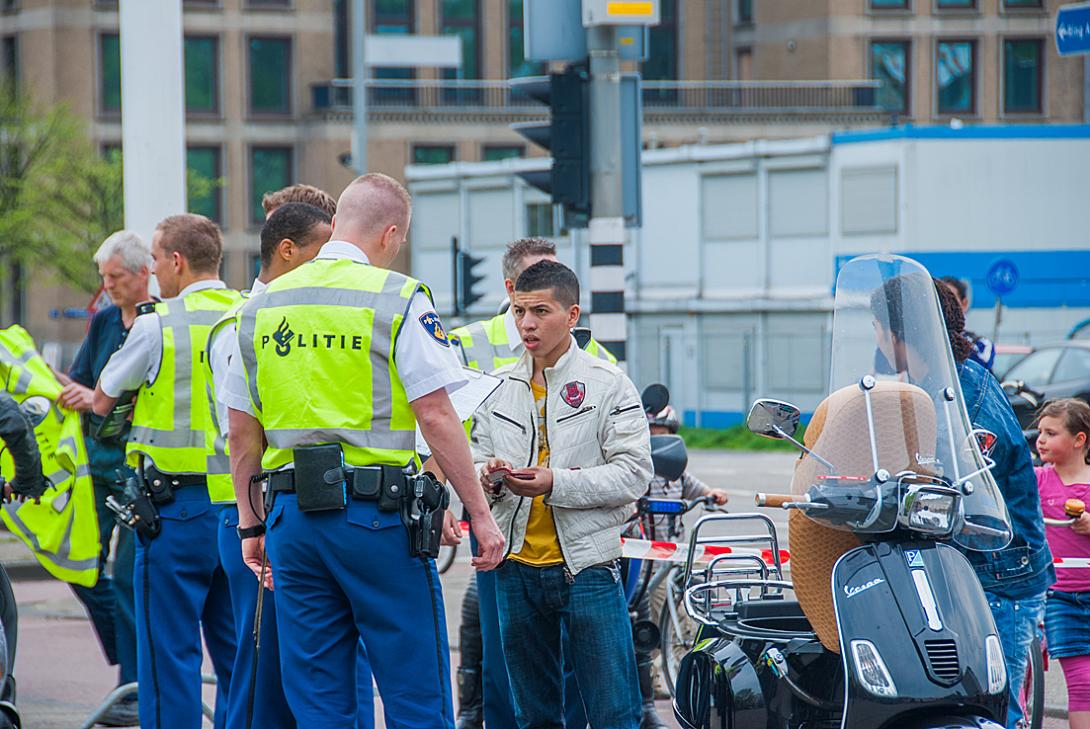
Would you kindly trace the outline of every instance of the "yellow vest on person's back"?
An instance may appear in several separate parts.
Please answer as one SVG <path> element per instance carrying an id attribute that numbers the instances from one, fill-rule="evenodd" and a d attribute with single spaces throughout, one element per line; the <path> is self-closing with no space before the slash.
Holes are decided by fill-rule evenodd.
<path id="1" fill-rule="evenodd" d="M 160 318 L 162 337 L 162 357 L 158 373 L 152 383 L 141 385 L 133 415 L 133 425 L 126 447 L 127 462 L 133 466 L 138 465 L 141 455 L 147 456 L 159 471 L 171 474 L 206 474 L 208 466 L 206 447 L 207 432 L 212 426 L 205 380 L 205 349 L 211 327 L 242 297 L 237 291 L 226 289 L 203 289 L 179 298 L 156 303 L 154 311 Z"/>
<path id="2" fill-rule="evenodd" d="M 506 314 L 500 314 L 491 319 L 471 323 L 450 331 L 450 339 L 462 352 L 465 365 L 489 373 L 501 367 L 516 362 L 520 356 L 512 352 L 506 325 Z M 591 339 L 584 348 L 587 353 L 616 364 L 616 358 L 595 340 Z"/>
<path id="3" fill-rule="evenodd" d="M 248 292 L 243 292 L 240 299 L 215 323 L 209 332 L 203 366 L 211 422 L 211 426 L 206 432 L 207 484 L 210 500 L 214 503 L 236 503 L 230 468 L 229 444 L 223 434 L 225 423 L 219 423 L 217 407 L 217 395 L 211 365 L 211 346 L 218 333 L 228 325 L 235 324 L 237 333 L 237 322 L 242 306 L 249 297 Z"/>
<path id="4" fill-rule="evenodd" d="M 393 359 L 395 342 L 416 291 L 429 292 L 423 284 L 402 274 L 348 259 L 315 259 L 274 280 L 262 294 L 253 297 L 244 305 L 239 323 L 239 340 L 250 397 L 268 443 L 262 463 L 268 471 L 290 463 L 294 447 L 334 443 L 342 444 L 345 464 L 356 466 L 379 465 L 405 466 L 415 458 L 415 418 Z"/>
<path id="5" fill-rule="evenodd" d="M 43 473 L 54 485 L 41 496 L 40 503 L 29 501 L 4 504 L 0 516 L 7 528 L 29 547 L 43 567 L 54 576 L 64 581 L 90 587 L 98 581 L 100 546 L 93 486 L 79 413 L 62 409 L 55 404 L 62 387 L 47 364 L 37 351 L 33 340 L 24 328 L 16 325 L 0 331 L 0 384 L 18 403 L 34 396 L 44 396 L 54 403 L 45 418 L 34 430 L 41 455 Z M 9 480 L 15 475 L 11 457 L 5 450 L 0 457 L 0 475 Z"/>

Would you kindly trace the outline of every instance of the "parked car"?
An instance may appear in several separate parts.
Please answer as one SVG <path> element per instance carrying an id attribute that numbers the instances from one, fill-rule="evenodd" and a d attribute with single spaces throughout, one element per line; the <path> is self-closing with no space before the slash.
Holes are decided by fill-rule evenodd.
<path id="1" fill-rule="evenodd" d="M 1076 339 L 1037 348 L 1010 367 L 1000 380 L 1034 453 L 1037 431 L 1032 427 L 1035 414 L 1039 406 L 1048 400 L 1069 397 L 1080 398 L 1090 403 L 1090 339 Z"/>
<path id="2" fill-rule="evenodd" d="M 1005 373 L 1018 362 L 1026 356 L 1034 351 L 1034 347 L 1027 344 L 995 344 L 995 357 L 992 368 L 993 373 L 1002 381 L 1005 380 Z"/>

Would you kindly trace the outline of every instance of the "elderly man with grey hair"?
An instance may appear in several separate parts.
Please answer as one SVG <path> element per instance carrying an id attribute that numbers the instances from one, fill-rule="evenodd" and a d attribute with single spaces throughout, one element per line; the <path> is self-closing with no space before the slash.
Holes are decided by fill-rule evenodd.
<path id="1" fill-rule="evenodd" d="M 93 438 L 101 419 L 91 411 L 92 396 L 100 374 L 113 353 L 121 347 L 136 317 L 138 304 L 149 300 L 150 248 L 140 235 L 124 229 L 108 236 L 94 256 L 106 292 L 112 304 L 96 313 L 69 373 L 71 381 L 64 388 L 59 399 L 61 406 L 84 412 L 85 431 L 99 522 L 101 551 L 100 566 L 105 567 L 116 521 L 105 504 L 107 495 L 118 494 L 117 471 L 128 476 L 123 443 L 105 443 Z M 137 681 L 133 583 L 134 547 L 130 530 L 119 529 L 112 579 L 101 571 L 97 584 L 91 588 L 73 585 L 73 590 L 88 612 L 108 662 L 119 667 L 119 685 Z M 111 726 L 138 726 L 136 699 L 117 704 L 98 722 Z"/>

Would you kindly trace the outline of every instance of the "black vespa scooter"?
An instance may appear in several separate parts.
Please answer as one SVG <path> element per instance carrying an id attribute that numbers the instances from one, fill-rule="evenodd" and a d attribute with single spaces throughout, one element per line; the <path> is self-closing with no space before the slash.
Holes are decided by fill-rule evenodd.
<path id="1" fill-rule="evenodd" d="M 805 445 L 795 439 L 800 409 L 776 400 L 757 400 L 748 417 L 749 428 L 759 435 L 792 441 L 802 452 L 789 495 L 757 494 L 757 505 L 797 510 L 797 522 L 853 533 L 858 541 L 836 558 L 827 582 L 836 621 L 824 619 L 819 609 L 830 596 L 797 592 L 798 601 L 784 598 L 803 578 L 796 563 L 793 583 L 758 576 L 711 575 L 687 589 L 687 609 L 702 625 L 695 647 L 681 662 L 674 706 L 678 720 L 685 729 L 835 729 L 1003 729 L 1008 702 L 1007 679 L 999 637 L 982 589 L 966 558 L 947 541 L 966 549 L 1001 549 L 1011 538 L 1006 509 L 969 425 L 930 274 L 916 262 L 895 256 L 865 256 L 848 262 L 838 276 L 833 332 L 831 394 L 816 411 Z M 696 525 L 691 542 L 711 541 L 699 533 L 711 516 Z M 804 546 L 791 543 L 794 558 Z M 826 645 L 839 643 L 839 655 Z"/>

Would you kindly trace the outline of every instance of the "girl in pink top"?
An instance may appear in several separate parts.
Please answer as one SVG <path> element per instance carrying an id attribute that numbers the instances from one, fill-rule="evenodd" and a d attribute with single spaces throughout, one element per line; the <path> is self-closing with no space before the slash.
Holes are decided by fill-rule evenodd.
<path id="1" fill-rule="evenodd" d="M 1068 519 L 1064 505 L 1073 500 L 1090 503 L 1090 406 L 1081 400 L 1061 399 L 1046 404 L 1036 417 L 1039 434 L 1036 447 L 1045 466 L 1036 469 L 1044 516 L 1053 519 Z M 1069 699 L 1069 721 L 1071 729 L 1090 729 L 1090 569 L 1058 567 L 1056 582 L 1047 594 L 1045 624 L 1049 653 L 1059 660 L 1067 683 Z M 1071 526 L 1046 526 L 1047 538 L 1054 558 L 1090 558 L 1090 514 L 1083 512 Z"/>

